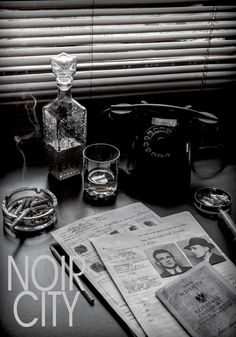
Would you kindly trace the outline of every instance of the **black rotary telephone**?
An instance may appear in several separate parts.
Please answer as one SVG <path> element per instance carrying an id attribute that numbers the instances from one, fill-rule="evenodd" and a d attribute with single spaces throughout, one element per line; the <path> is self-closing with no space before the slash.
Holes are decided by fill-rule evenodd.
<path id="1" fill-rule="evenodd" d="M 185 195 L 190 185 L 191 173 L 191 157 L 192 149 L 195 139 L 200 137 L 198 125 L 203 124 L 209 124 L 216 125 L 218 120 L 216 116 L 210 113 L 197 111 L 190 108 L 159 104 L 151 104 L 143 102 L 139 104 L 122 104 L 112 105 L 106 111 L 110 120 L 123 126 L 127 123 L 130 134 L 131 142 L 128 152 L 128 159 L 126 168 L 127 178 L 127 185 L 133 193 L 134 191 L 156 196 L 158 199 L 166 197 L 169 198 L 173 195 Z M 120 136 L 122 139 L 124 127 L 120 126 Z"/>

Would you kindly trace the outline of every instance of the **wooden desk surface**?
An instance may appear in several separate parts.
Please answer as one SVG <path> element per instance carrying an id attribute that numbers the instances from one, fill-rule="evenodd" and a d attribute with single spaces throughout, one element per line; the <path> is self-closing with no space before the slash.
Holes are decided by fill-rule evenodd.
<path id="1" fill-rule="evenodd" d="M 35 259 L 42 254 L 51 255 L 49 246 L 54 240 L 49 232 L 29 238 L 19 238 L 5 232 L 1 213 L 0 220 L 3 227 L 0 236 L 1 278 L 0 289 L 1 293 L 0 314 L 1 323 L 5 336 L 18 337 L 24 336 L 44 337 L 53 336 L 62 337 L 66 336 L 93 337 L 123 337 L 132 335 L 129 331 L 97 294 L 93 293 L 95 300 L 95 304 L 92 308 L 81 295 L 74 310 L 72 327 L 68 327 L 68 311 L 61 296 L 57 296 L 56 315 L 56 326 L 52 327 L 53 311 L 52 297 L 47 296 L 45 300 L 46 320 L 44 328 L 41 323 L 42 303 L 42 293 L 35 289 L 30 276 L 29 288 L 38 297 L 34 299 L 30 296 L 26 296 L 19 301 L 19 316 L 26 322 L 30 322 L 34 317 L 39 319 L 33 327 L 22 327 L 17 323 L 13 313 L 13 305 L 16 298 L 23 289 L 17 277 L 13 274 L 13 290 L 9 292 L 7 287 L 8 277 L 8 269 L 7 262 L 8 256 L 13 256 L 17 265 L 23 273 L 24 268 L 25 256 L 29 257 L 29 266 L 31 266 Z M 46 166 L 27 167 L 22 182 L 22 172 L 19 168 L 9 171 L 0 179 L 0 200 L 9 192 L 19 187 L 26 186 L 48 187 L 58 198 L 58 222 L 55 228 L 59 228 L 78 219 L 114 208 L 121 207 L 139 201 L 143 203 L 161 216 L 168 215 L 183 211 L 190 211 L 210 236 L 223 251 L 236 263 L 235 247 L 222 232 L 217 225 L 217 221 L 204 217 L 197 212 L 191 203 L 191 201 L 177 205 L 166 207 L 159 204 L 154 200 L 149 202 L 129 196 L 121 189 L 114 204 L 109 206 L 90 206 L 83 201 L 81 179 L 74 179 L 69 182 L 55 183 L 49 179 Z M 214 176 L 200 175 L 196 172 L 192 172 L 191 194 L 198 188 L 206 186 L 213 186 L 227 190 L 232 196 L 232 205 L 231 216 L 236 221 L 236 165 L 228 165 L 220 172 Z M 48 264 L 42 261 L 37 270 L 37 282 L 43 286 L 47 286 L 52 280 L 52 270 Z M 211 162 L 204 162 L 202 166 L 202 172 L 209 173 L 211 169 Z M 73 292 L 68 292 L 68 301 L 72 303 L 76 287 Z M 54 289 L 61 291 L 61 285 L 58 281 Z M 66 287 L 68 287 L 68 279 L 66 279 Z"/>

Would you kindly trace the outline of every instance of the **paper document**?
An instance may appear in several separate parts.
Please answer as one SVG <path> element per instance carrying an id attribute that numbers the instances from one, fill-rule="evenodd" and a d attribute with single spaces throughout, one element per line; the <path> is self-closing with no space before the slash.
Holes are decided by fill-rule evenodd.
<path id="1" fill-rule="evenodd" d="M 163 219 L 164 223 L 159 226 L 124 234 L 120 233 L 112 236 L 105 235 L 91 239 L 91 241 L 95 247 L 107 269 L 136 318 L 146 333 L 150 337 L 166 337 L 173 336 L 178 337 L 189 336 L 180 324 L 157 298 L 155 294 L 160 287 L 168 283 L 172 279 L 177 278 L 189 270 L 202 261 L 202 258 L 196 256 L 189 250 L 191 239 L 206 244 L 213 255 L 218 256 L 218 260 L 214 262 L 214 267 L 232 283 L 230 284 L 236 284 L 236 270 L 233 264 L 213 242 L 191 214 L 187 212 L 183 212 Z"/>
<path id="2" fill-rule="evenodd" d="M 113 236 L 118 233 L 126 232 L 133 232 L 143 228 L 153 228 L 161 225 L 161 218 L 147 207 L 141 203 L 135 203 L 130 205 L 95 215 L 84 218 L 57 230 L 52 232 L 52 234 L 69 256 L 78 255 L 84 259 L 86 267 L 85 275 L 94 286 L 137 336 L 146 336 L 136 319 L 111 278 L 93 246 L 89 240 L 92 237 L 98 236 L 105 234 L 109 236 Z"/>
<path id="3" fill-rule="evenodd" d="M 202 262 L 184 274 L 175 279 L 159 289 L 156 294 L 179 321 L 193 337 L 236 337 L 236 290 L 207 262 Z"/>

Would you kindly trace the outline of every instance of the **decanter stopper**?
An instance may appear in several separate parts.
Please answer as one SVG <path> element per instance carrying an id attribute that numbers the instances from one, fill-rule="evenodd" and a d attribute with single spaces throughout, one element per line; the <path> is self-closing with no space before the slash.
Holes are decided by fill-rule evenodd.
<path id="1" fill-rule="evenodd" d="M 55 56 L 52 56 L 51 61 L 51 65 L 52 71 L 55 75 L 56 76 L 57 84 L 60 88 L 60 90 L 67 90 L 71 87 L 72 83 L 73 77 L 76 71 L 77 60 L 76 56 L 72 56 L 67 54 L 63 52 L 63 53 L 60 54 Z"/>

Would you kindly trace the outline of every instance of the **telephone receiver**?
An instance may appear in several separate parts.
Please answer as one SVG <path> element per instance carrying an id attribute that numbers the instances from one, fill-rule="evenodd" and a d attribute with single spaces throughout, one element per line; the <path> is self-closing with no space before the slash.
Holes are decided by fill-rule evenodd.
<path id="1" fill-rule="evenodd" d="M 201 130 L 208 126 L 212 129 L 217 129 L 218 125 L 218 118 L 212 113 L 194 110 L 191 106 L 182 107 L 171 105 L 147 103 L 143 102 L 136 104 L 130 104 L 124 103 L 112 105 L 104 111 L 110 120 L 117 126 L 121 138 L 124 137 L 124 129 L 129 133 L 130 143 L 128 147 L 128 158 L 126 167 L 127 181 L 127 186 L 131 186 L 130 190 L 139 192 L 143 194 L 153 194 L 168 198 L 172 195 L 181 193 L 187 195 L 190 184 L 191 176 L 192 149 L 199 140 L 200 143 L 202 134 Z"/>
<path id="2" fill-rule="evenodd" d="M 185 114 L 185 118 L 191 119 L 195 117 L 203 122 L 208 123 L 217 122 L 218 118 L 214 115 L 210 113 L 206 112 L 199 111 L 191 109 L 191 106 L 180 107 L 172 105 L 158 104 L 148 103 L 144 101 L 138 104 L 130 104 L 124 103 L 113 105 L 109 108 L 111 116 L 116 114 L 118 116 L 126 115 L 131 114 L 135 112 L 138 113 L 142 113 L 144 110 L 146 113 L 156 111 L 162 109 L 166 115 L 167 118 L 168 114 L 173 115 L 173 113 L 180 114 Z"/>

